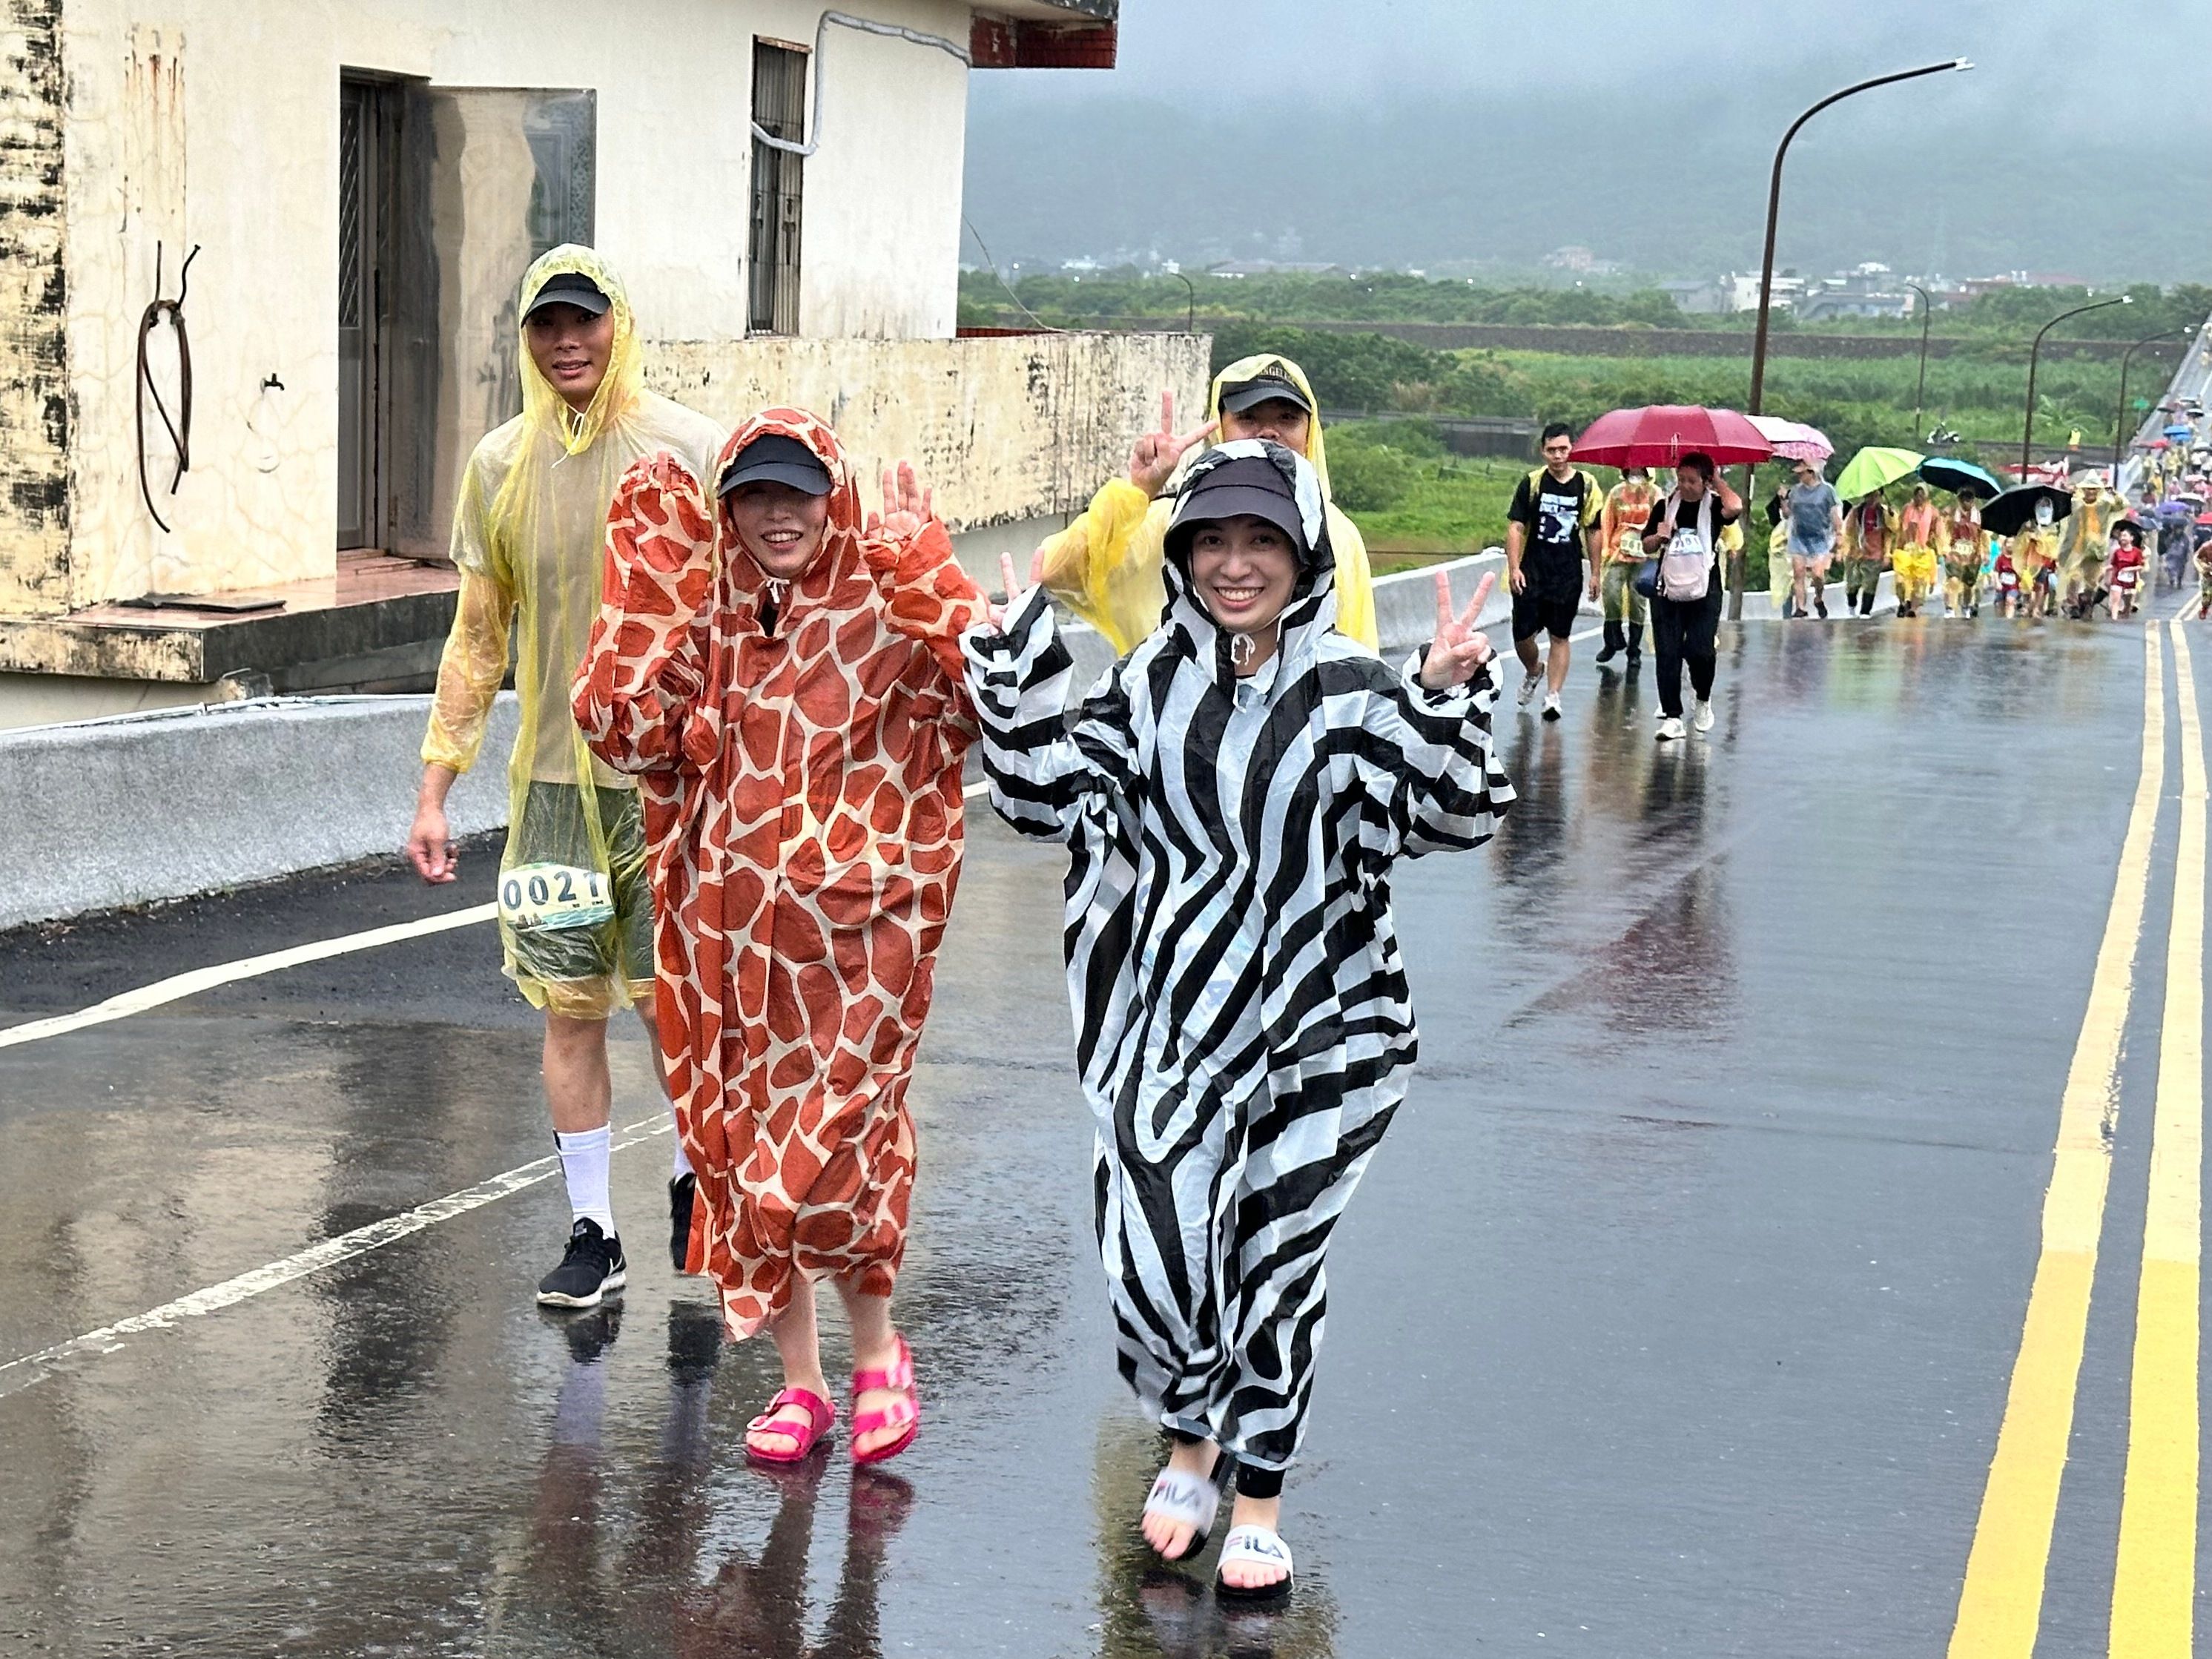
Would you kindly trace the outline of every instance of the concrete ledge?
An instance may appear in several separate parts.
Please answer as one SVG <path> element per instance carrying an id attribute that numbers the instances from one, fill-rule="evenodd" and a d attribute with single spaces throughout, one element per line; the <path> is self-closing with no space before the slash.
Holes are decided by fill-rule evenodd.
<path id="1" fill-rule="evenodd" d="M 0 865 L 11 873 L 0 896 L 0 927 L 222 890 L 400 850 L 410 824 L 428 697 L 400 696 L 245 701 L 0 732 Z M 458 836 L 503 827 L 508 806 L 504 762 L 517 730 L 515 700 L 502 695 L 477 768 L 454 788 L 448 811 Z M 1435 614 L 1432 571 L 1425 569 L 1379 579 L 1375 591 L 1384 655 L 1395 665 L 1432 633 Z M 1092 629 L 1078 624 L 1066 632 L 1084 690 L 1114 660 L 1109 644 Z M 1462 604 L 1483 570 L 1504 567 L 1494 552 L 1444 564 Z M 1496 634 L 1510 608 L 1500 586 L 1483 617 L 1501 652 L 1508 647 Z"/>
<path id="2" fill-rule="evenodd" d="M 428 696 L 252 701 L 0 733 L 0 860 L 10 874 L 0 894 L 0 927 L 220 890 L 400 850 L 411 820 Z M 447 809 L 457 836 L 501 827 L 508 815 L 505 757 L 514 744 L 518 716 L 513 695 L 501 696 L 484 744 L 485 762 L 455 787 Z"/>

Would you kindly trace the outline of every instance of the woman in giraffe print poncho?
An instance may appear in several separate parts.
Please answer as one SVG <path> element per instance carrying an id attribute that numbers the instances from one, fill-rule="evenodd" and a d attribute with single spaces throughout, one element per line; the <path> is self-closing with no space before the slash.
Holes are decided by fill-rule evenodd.
<path id="1" fill-rule="evenodd" d="M 1456 614 L 1440 573 L 1437 635 L 1399 673 L 1334 628 L 1334 558 L 1318 479 L 1307 459 L 1271 441 L 1235 441 L 1208 452 L 1186 475 L 1164 531 L 1165 619 L 1062 720 L 1074 667 L 1039 588 L 965 640 L 994 806 L 1019 832 L 1068 844 L 1064 934 L 1081 1081 L 1097 1121 L 1096 1218 L 1125 1377 L 1176 1444 L 1145 1507 L 1145 1537 L 1167 1559 L 1194 1556 L 1215 1517 L 1220 1480 L 1234 1470 L 1238 1499 L 1219 1566 L 1219 1589 L 1234 1595 L 1287 1591 L 1291 1553 L 1276 1529 L 1283 1474 L 1298 1453 L 1326 1306 L 1325 1253 L 1332 1230 L 1404 1093 L 1416 1037 L 1389 902 L 1397 860 L 1485 841 L 1513 794 L 1493 760 L 1488 716 L 1497 688 L 1488 641 L 1473 629 L 1494 577 Z"/>
<path id="2" fill-rule="evenodd" d="M 749 1454 L 777 1463 L 803 1459 L 835 1419 L 817 1354 L 812 1275 L 833 1276 L 854 1331 L 853 1456 L 871 1462 L 904 1449 L 918 1417 L 911 1358 L 888 1308 L 903 1247 L 915 1161 L 915 1133 L 904 1097 L 932 992 L 933 960 L 957 884 L 962 843 L 962 760 L 975 730 L 962 678 L 958 635 L 983 610 L 908 466 L 884 480 L 884 511 L 864 522 L 850 465 L 829 427 L 801 411 L 776 408 L 744 423 L 723 448 L 711 494 L 670 455 L 639 462 L 623 477 L 610 511 L 603 606 L 575 684 L 574 714 L 594 752 L 640 780 L 652 860 L 661 1038 L 678 1123 L 699 1182 L 687 1267 L 716 1281 L 733 1334 L 772 1331 L 788 1384 L 747 1431 Z"/>

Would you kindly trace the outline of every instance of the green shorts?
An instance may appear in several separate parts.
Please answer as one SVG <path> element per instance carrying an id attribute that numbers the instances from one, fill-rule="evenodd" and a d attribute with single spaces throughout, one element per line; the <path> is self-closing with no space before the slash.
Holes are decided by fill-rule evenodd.
<path id="1" fill-rule="evenodd" d="M 571 1019 L 604 1019 L 633 1001 L 649 1000 L 654 975 L 652 905 L 640 799 L 635 791 L 599 787 L 595 792 L 601 830 L 608 849 L 613 918 L 592 926 L 558 929 L 515 928 L 502 915 L 499 924 L 506 973 L 534 1006 Z M 522 865 L 544 863 L 590 869 L 597 863 L 578 786 L 534 781 L 530 784 L 520 823 L 511 825 L 501 863 L 502 872 Z"/>

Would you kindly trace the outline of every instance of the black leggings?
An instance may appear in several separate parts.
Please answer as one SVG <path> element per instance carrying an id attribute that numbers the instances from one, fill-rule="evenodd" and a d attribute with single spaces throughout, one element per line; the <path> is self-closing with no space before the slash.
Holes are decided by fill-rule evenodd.
<path id="1" fill-rule="evenodd" d="M 1680 602 L 1662 598 L 1651 600 L 1650 617 L 1656 660 L 1657 690 L 1663 714 L 1677 719 L 1684 714 L 1680 674 L 1686 663 L 1694 692 L 1701 702 L 1711 697 L 1717 669 L 1717 635 L 1722 612 L 1723 590 L 1717 573 L 1703 599 Z"/>

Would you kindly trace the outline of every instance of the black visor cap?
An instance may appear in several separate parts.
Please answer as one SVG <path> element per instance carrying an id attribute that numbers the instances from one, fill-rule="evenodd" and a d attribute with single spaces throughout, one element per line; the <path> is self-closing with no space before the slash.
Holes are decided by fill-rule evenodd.
<path id="1" fill-rule="evenodd" d="M 570 305 L 594 317 L 605 314 L 611 308 L 611 301 L 590 277 L 580 272 L 558 272 L 549 277 L 531 301 L 525 315 L 528 317 L 554 304 Z"/>
<path id="2" fill-rule="evenodd" d="M 1314 412 L 1308 396 L 1286 380 L 1273 377 L 1263 377 L 1224 388 L 1220 406 L 1224 412 L 1242 415 L 1265 402 L 1278 399 L 1289 402 L 1310 416 Z"/>
<path id="3" fill-rule="evenodd" d="M 1175 512 L 1166 539 L 1167 551 L 1186 558 L 1199 525 L 1245 516 L 1258 518 L 1283 532 L 1302 566 L 1312 554 L 1291 487 L 1271 462 L 1260 457 L 1243 458 L 1218 465 L 1183 495 Z"/>
<path id="4" fill-rule="evenodd" d="M 755 439 L 733 458 L 721 477 L 717 493 L 725 497 L 744 484 L 760 481 L 781 484 L 814 496 L 827 495 L 833 483 L 825 465 L 800 441 L 781 434 L 769 433 Z"/>

